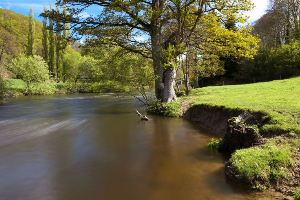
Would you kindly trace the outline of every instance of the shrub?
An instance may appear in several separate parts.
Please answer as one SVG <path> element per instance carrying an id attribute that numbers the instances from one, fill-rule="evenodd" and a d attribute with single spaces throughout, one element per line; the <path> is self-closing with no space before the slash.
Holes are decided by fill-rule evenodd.
<path id="1" fill-rule="evenodd" d="M 215 150 L 219 150 L 220 149 L 222 145 L 223 140 L 221 137 L 219 140 L 212 138 L 211 140 L 207 145 L 208 147 Z"/>
<path id="2" fill-rule="evenodd" d="M 160 101 L 155 101 L 147 108 L 147 112 L 149 113 L 161 115 L 169 117 L 178 117 L 180 113 L 179 114 L 180 102 L 173 101 L 169 103 L 165 103 Z"/>
<path id="3" fill-rule="evenodd" d="M 4 97 L 5 93 L 5 85 L 3 80 L 0 76 L 0 99 L 1 101 Z"/>

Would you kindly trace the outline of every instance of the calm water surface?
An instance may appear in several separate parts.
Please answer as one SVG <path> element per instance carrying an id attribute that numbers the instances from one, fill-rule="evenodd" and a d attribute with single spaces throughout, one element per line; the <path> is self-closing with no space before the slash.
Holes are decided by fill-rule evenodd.
<path id="1" fill-rule="evenodd" d="M 152 119 L 148 122 L 140 121 L 135 112 L 135 108 L 143 113 L 144 107 L 138 101 L 130 97 L 116 97 L 112 95 L 78 95 L 43 97 L 22 97 L 5 104 L 0 105 L 0 200 L 15 200 L 19 199 L 30 200 L 70 200 L 167 200 L 195 200 L 264 199 L 273 199 L 275 194 L 256 194 L 235 185 L 225 178 L 224 171 L 224 159 L 221 154 L 209 150 L 206 146 L 210 138 L 219 136 L 182 119 L 165 118 L 157 116 L 147 116 Z"/>

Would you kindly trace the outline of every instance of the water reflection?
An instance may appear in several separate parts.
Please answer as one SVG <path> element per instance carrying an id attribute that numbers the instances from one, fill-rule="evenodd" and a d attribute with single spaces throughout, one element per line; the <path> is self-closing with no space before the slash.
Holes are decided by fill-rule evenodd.
<path id="1" fill-rule="evenodd" d="M 135 113 L 135 109 L 143 110 L 143 106 L 133 98 L 118 98 L 111 96 L 77 95 L 69 96 L 41 97 L 24 97 L 0 106 L 0 199 L 63 199 L 141 200 L 158 200 L 241 199 L 273 199 L 274 194 L 256 194 L 236 186 L 227 180 L 224 174 L 224 159 L 219 153 L 210 151 L 206 146 L 213 134 L 181 119 L 173 119 L 156 116 L 148 116 L 152 119 L 147 122 L 139 120 Z"/>

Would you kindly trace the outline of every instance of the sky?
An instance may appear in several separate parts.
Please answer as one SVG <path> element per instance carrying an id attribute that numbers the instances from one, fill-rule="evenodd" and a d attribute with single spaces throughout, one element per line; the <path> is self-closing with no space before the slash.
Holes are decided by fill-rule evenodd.
<path id="1" fill-rule="evenodd" d="M 56 0 L 0 0 L 0 8 L 8 9 L 13 11 L 17 13 L 20 13 L 27 16 L 29 15 L 30 7 L 32 7 L 34 11 L 34 16 L 37 20 L 42 21 L 42 18 L 38 15 L 43 12 L 44 6 L 45 5 L 49 7 L 51 3 L 55 5 Z M 249 22 L 253 22 L 258 19 L 264 14 L 267 7 L 268 0 L 252 0 L 255 5 L 255 9 L 248 13 L 247 13 L 250 17 Z M 84 13 L 85 16 L 88 13 Z M 95 9 L 94 12 L 96 12 Z"/>

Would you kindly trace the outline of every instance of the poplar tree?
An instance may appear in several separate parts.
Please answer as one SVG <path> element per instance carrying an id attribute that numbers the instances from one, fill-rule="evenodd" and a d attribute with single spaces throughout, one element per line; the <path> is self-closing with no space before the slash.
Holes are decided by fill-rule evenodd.
<path id="1" fill-rule="evenodd" d="M 62 34 L 61 36 L 62 25 L 60 21 L 57 21 L 56 24 L 56 46 L 55 50 L 56 54 L 56 77 L 59 78 L 60 74 L 60 69 L 62 53 Z M 56 8 L 57 13 L 60 13 L 60 10 L 58 5 Z"/>
<path id="2" fill-rule="evenodd" d="M 54 24 L 53 19 L 49 18 L 49 65 L 48 63 L 50 73 L 53 75 L 55 74 L 54 68 L 55 66 L 55 41 L 54 28 Z M 54 5 L 50 4 L 50 12 L 53 12 L 53 6 Z"/>
<path id="3" fill-rule="evenodd" d="M 43 49 L 43 57 L 44 59 L 48 64 L 49 60 L 49 43 L 48 39 L 49 35 L 47 27 L 47 17 L 44 17 L 43 22 L 43 30 L 42 28 L 43 35 L 42 39 Z M 47 10 L 47 6 L 45 4 L 44 6 L 44 12 L 48 11 Z"/>
<path id="4" fill-rule="evenodd" d="M 29 56 L 33 56 L 34 52 L 34 45 L 35 29 L 35 25 L 34 18 L 33 9 L 31 6 L 30 10 L 29 19 L 29 27 L 28 36 L 27 51 L 27 55 Z"/>

